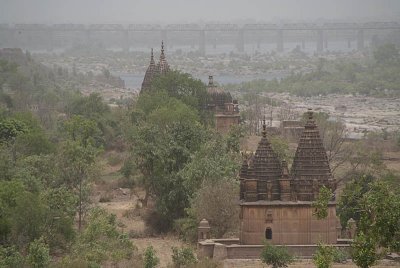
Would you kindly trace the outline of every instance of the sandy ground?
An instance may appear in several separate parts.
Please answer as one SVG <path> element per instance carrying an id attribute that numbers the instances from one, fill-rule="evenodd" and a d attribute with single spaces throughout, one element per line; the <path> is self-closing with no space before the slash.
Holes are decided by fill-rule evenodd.
<path id="1" fill-rule="evenodd" d="M 260 260 L 225 260 L 223 263 L 223 267 L 226 268 L 264 268 L 269 267 L 261 262 Z M 289 265 L 289 268 L 307 268 L 316 267 L 312 262 L 311 260 L 298 260 L 293 264 Z M 399 267 L 400 267 L 400 263 L 395 263 L 388 261 L 383 261 L 379 262 L 378 265 L 372 267 L 376 268 Z M 331 267 L 336 268 L 356 268 L 357 266 L 351 262 L 349 261 L 348 263 L 344 264 L 335 264 Z"/>

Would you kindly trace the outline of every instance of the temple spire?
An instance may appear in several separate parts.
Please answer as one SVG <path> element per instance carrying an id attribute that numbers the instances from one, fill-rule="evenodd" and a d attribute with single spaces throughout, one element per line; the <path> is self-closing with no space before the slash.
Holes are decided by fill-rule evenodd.
<path id="1" fill-rule="evenodd" d="M 262 133 L 262 137 L 266 138 L 266 132 L 267 134 L 266 129 L 266 122 L 265 117 L 264 115 L 263 122 L 262 128 L 263 127 Z"/>

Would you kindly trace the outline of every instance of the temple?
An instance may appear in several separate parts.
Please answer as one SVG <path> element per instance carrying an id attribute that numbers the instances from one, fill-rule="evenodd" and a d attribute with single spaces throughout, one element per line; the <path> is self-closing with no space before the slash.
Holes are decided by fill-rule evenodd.
<path id="1" fill-rule="evenodd" d="M 336 204 L 334 194 L 328 204 L 328 216 L 322 220 L 313 215 L 314 210 L 313 203 L 318 197 L 320 189 L 323 185 L 335 192 L 336 185 L 330 169 L 328 158 L 321 139 L 318 128 L 313 118 L 313 112 L 309 109 L 308 118 L 300 138 L 290 172 L 286 161 L 281 161 L 273 149 L 268 139 L 267 128 L 264 119 L 261 139 L 255 153 L 245 158 L 240 171 L 240 231 L 238 239 L 224 240 L 208 240 L 199 242 L 199 248 L 202 255 L 213 256 L 217 253 L 223 252 L 223 258 L 258 258 L 263 245 L 264 241 L 278 245 L 286 245 L 291 252 L 297 256 L 310 257 L 314 252 L 319 242 L 334 245 L 338 247 L 347 247 L 347 245 L 337 245 L 339 234 L 338 220 L 336 216 Z"/>
<path id="2" fill-rule="evenodd" d="M 241 190 L 240 237 L 241 244 L 262 244 L 264 238 L 274 244 L 299 245 L 306 245 L 315 244 L 321 242 L 335 244 L 337 238 L 336 229 L 337 219 L 334 199 L 329 204 L 328 209 L 329 213 L 326 219 L 320 220 L 313 216 L 312 202 L 318 197 L 320 187 L 324 186 L 334 191 L 334 182 L 329 165 L 326 153 L 321 140 L 318 129 L 313 119 L 313 112 L 308 110 L 308 119 L 298 145 L 290 174 L 286 162 L 281 162 L 273 150 L 267 138 L 265 120 L 263 126 L 262 137 L 255 154 L 251 159 L 251 165 L 245 160 L 241 168 L 240 179 Z"/>
<path id="3" fill-rule="evenodd" d="M 156 65 L 154 60 L 153 49 L 151 49 L 151 55 L 150 62 L 145 74 L 142 84 L 141 89 L 141 93 L 147 91 L 151 89 L 151 85 L 153 78 L 157 75 L 163 75 L 167 74 L 170 70 L 170 68 L 165 56 L 164 48 L 164 44 L 162 40 L 161 48 L 161 52 L 158 64 Z"/>
<path id="4" fill-rule="evenodd" d="M 229 92 L 225 92 L 222 88 L 219 87 L 214 84 L 213 76 L 209 76 L 209 82 L 207 88 L 208 98 L 207 105 L 207 109 L 213 112 L 214 118 L 215 127 L 217 131 L 224 134 L 229 132 L 230 128 L 234 125 L 239 125 L 240 121 L 239 106 L 237 100 L 234 100 Z"/>

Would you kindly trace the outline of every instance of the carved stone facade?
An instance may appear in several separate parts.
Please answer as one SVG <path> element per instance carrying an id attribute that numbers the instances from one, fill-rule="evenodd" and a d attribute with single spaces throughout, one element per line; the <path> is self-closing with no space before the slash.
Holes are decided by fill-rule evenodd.
<path id="1" fill-rule="evenodd" d="M 321 241 L 336 245 L 337 231 L 336 203 L 333 199 L 328 205 L 328 218 L 319 221 L 313 214 L 312 202 L 318 197 L 320 187 L 325 186 L 334 191 L 336 187 L 318 129 L 313 119 L 312 111 L 308 111 L 308 121 L 307 121 L 298 146 L 290 173 L 287 164 L 279 160 L 267 138 L 265 120 L 263 126 L 262 137 L 255 154 L 244 160 L 240 173 L 240 195 L 241 201 L 240 222 L 240 243 L 246 245 L 261 245 L 264 239 L 274 244 L 299 245 L 311 245 Z"/>

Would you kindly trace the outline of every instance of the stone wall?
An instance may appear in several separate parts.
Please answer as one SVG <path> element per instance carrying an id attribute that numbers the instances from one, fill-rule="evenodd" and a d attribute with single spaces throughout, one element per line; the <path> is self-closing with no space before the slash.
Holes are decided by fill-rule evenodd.
<path id="1" fill-rule="evenodd" d="M 309 245 L 316 244 L 321 241 L 330 244 L 336 244 L 337 236 L 337 220 L 335 207 L 335 203 L 330 203 L 328 209 L 328 218 L 319 221 L 313 214 L 313 209 L 310 202 L 284 202 L 274 201 L 272 202 L 259 202 L 255 204 L 251 202 L 242 204 L 240 216 L 240 240 L 243 245 L 261 245 L 266 238 L 271 244 L 282 245 Z M 270 229 L 271 239 L 268 239 L 267 230 Z"/>

